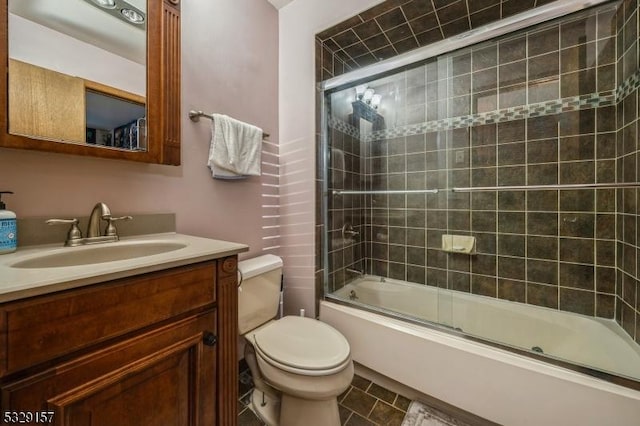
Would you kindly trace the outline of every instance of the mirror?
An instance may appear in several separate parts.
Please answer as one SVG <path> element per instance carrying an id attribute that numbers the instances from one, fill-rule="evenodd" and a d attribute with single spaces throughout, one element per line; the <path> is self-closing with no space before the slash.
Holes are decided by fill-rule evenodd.
<path id="1" fill-rule="evenodd" d="M 179 0 L 1 0 L 0 11 L 7 22 L 8 32 L 1 32 L 0 56 L 7 66 L 8 76 L 0 85 L 0 95 L 9 113 L 0 118 L 2 129 L 0 146 L 77 154 L 176 165 L 180 163 L 180 41 Z"/>
<path id="2" fill-rule="evenodd" d="M 9 130 L 11 134 L 68 143 L 91 144 L 119 149 L 145 150 L 144 129 L 137 123 L 145 123 L 146 61 L 146 0 L 9 0 Z"/>

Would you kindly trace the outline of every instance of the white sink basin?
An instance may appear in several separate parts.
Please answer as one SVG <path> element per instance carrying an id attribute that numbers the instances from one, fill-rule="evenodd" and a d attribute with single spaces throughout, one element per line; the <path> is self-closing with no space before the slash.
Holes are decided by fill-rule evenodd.
<path id="1" fill-rule="evenodd" d="M 61 249 L 55 253 L 38 255 L 9 265 L 12 268 L 30 269 L 37 268 L 51 268 L 77 266 L 96 264 L 124 260 L 149 256 L 165 253 L 177 250 L 187 247 L 184 243 L 173 241 L 137 241 L 133 242 L 106 243 L 103 245 L 89 246 Z"/>

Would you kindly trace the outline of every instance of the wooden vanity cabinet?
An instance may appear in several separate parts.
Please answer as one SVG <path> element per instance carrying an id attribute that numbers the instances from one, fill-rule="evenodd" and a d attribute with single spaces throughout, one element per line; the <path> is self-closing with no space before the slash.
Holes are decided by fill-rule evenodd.
<path id="1" fill-rule="evenodd" d="M 51 423 L 33 420 L 26 424 L 147 426 L 204 425 L 232 426 L 237 424 L 237 258 L 231 257 L 150 273 L 0 305 L 0 337 L 5 344 L 0 349 L 0 404 L 4 421 L 8 413 L 18 419 L 53 418 Z"/>

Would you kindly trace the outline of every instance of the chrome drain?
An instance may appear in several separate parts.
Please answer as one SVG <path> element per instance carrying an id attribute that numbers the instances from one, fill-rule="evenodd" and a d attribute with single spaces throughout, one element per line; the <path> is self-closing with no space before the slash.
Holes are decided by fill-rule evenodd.
<path id="1" fill-rule="evenodd" d="M 530 349 L 535 352 L 544 354 L 544 352 L 542 348 L 538 346 L 535 346 Z"/>

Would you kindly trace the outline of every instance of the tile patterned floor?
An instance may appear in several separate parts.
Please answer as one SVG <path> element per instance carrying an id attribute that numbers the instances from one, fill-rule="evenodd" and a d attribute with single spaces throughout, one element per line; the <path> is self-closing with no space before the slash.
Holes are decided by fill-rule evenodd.
<path id="1" fill-rule="evenodd" d="M 400 426 L 411 401 L 408 399 L 362 377 L 355 375 L 351 385 L 345 392 L 338 397 L 341 422 L 342 426 L 374 426 L 378 425 L 393 426 Z M 243 361 L 240 366 L 238 411 L 239 415 L 239 426 L 263 426 L 263 424 L 248 407 L 251 392 L 253 385 L 250 372 Z"/>

